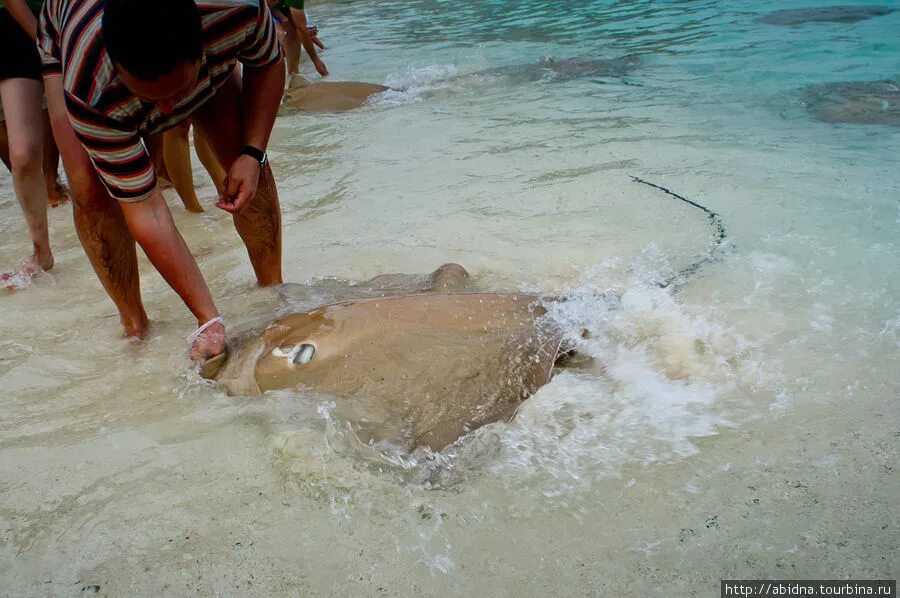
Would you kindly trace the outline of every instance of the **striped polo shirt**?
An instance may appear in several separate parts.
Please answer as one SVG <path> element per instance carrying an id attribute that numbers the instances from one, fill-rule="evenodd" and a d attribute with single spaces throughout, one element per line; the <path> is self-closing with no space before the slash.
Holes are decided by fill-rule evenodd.
<path id="1" fill-rule="evenodd" d="M 121 201 L 138 201 L 146 198 L 156 187 L 156 174 L 141 136 L 160 132 L 181 122 L 210 98 L 227 79 L 238 61 L 249 67 L 265 66 L 279 61 L 281 54 L 271 14 L 265 0 L 197 0 L 202 22 L 204 51 L 197 85 L 193 92 L 179 102 L 171 114 L 164 114 L 152 103 L 142 101 L 126 87 L 116 73 L 102 40 L 101 20 L 106 0 L 46 0 L 40 15 L 38 42 L 45 77 L 62 75 L 69 118 L 76 134 L 86 150 L 111 195 Z"/>

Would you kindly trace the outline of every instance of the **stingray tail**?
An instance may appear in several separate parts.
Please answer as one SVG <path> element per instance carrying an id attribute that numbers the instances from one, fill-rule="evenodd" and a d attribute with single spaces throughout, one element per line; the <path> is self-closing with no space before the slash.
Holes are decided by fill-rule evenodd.
<path id="1" fill-rule="evenodd" d="M 712 210 L 696 202 L 674 192 L 664 187 L 647 181 L 635 176 L 630 176 L 633 181 L 656 189 L 696 209 L 703 211 L 706 215 L 709 223 L 713 230 L 713 238 L 705 253 L 697 256 L 693 262 L 684 267 L 673 275 L 661 282 L 655 283 L 661 288 L 676 287 L 685 283 L 690 276 L 696 273 L 706 264 L 717 260 L 726 245 L 727 230 L 720 215 Z"/>

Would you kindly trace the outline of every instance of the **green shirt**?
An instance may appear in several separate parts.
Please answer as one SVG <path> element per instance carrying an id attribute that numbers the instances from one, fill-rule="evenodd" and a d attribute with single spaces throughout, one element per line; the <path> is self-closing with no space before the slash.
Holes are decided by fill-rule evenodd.
<path id="1" fill-rule="evenodd" d="M 304 10 L 304 0 L 281 0 L 278 4 L 278 8 L 284 11 L 285 9 L 293 8 L 299 10 Z"/>

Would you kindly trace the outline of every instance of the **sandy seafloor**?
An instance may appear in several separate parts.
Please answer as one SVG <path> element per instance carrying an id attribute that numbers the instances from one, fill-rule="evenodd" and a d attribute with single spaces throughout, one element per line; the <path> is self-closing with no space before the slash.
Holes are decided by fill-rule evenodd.
<path id="1" fill-rule="evenodd" d="M 313 6 L 334 80 L 367 80 L 402 88 L 351 114 L 279 119 L 270 148 L 283 199 L 285 278 L 290 281 L 360 280 L 386 272 L 425 272 L 448 260 L 465 264 L 483 289 L 559 292 L 570 299 L 557 317 L 571 330 L 592 332 L 581 348 L 595 359 L 589 371 L 562 373 L 523 405 L 514 421 L 485 427 L 442 455 L 392 459 L 359 444 L 332 412 L 332 398 L 283 391 L 258 398 L 230 398 L 189 370 L 183 338 L 194 327 L 188 312 L 142 257 L 144 298 L 154 323 L 148 340 L 137 345 L 121 338 L 115 312 L 93 275 L 72 228 L 70 206 L 50 211 L 57 267 L 25 290 L 0 297 L 0 594 L 12 596 L 303 595 L 716 596 L 721 578 L 897 578 L 900 573 L 898 350 L 898 229 L 900 225 L 900 127 L 817 123 L 801 104 L 802 87 L 828 81 L 897 78 L 899 13 L 853 24 L 778 28 L 753 21 L 768 9 L 812 5 L 750 2 L 471 2 L 362 0 Z M 287 306 L 252 285 L 252 272 L 226 215 L 212 208 L 214 191 L 195 170 L 207 214 L 187 215 L 169 191 L 173 212 L 234 332 L 259 325 Z M 642 65 L 624 77 L 560 78 L 550 71 L 542 80 L 476 74 L 483 69 L 584 55 L 612 57 L 641 53 Z M 712 237 L 703 215 L 629 179 L 641 175 L 721 213 L 730 235 L 717 259 L 673 292 L 651 284 L 704 252 Z M 9 266 L 28 250 L 9 178 L 0 177 L 0 259 Z M 610 313 L 595 296 L 610 288 L 622 295 L 622 309 Z M 323 297 L 311 290 L 294 308 L 312 306 Z"/>

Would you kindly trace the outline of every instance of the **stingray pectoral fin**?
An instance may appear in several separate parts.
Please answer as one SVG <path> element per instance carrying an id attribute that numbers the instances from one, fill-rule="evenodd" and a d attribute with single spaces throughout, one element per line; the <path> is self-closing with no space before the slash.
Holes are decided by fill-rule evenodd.
<path id="1" fill-rule="evenodd" d="M 470 280 L 470 276 L 468 272 L 462 265 L 455 263 L 448 263 L 441 266 L 429 276 L 432 290 L 448 292 L 455 290 L 461 291 L 469 289 Z"/>
<path id="2" fill-rule="evenodd" d="M 226 343 L 224 351 L 218 355 L 215 356 L 208 359 L 201 364 L 199 371 L 200 376 L 206 379 L 215 379 L 228 359 L 230 352 L 229 345 Z"/>

